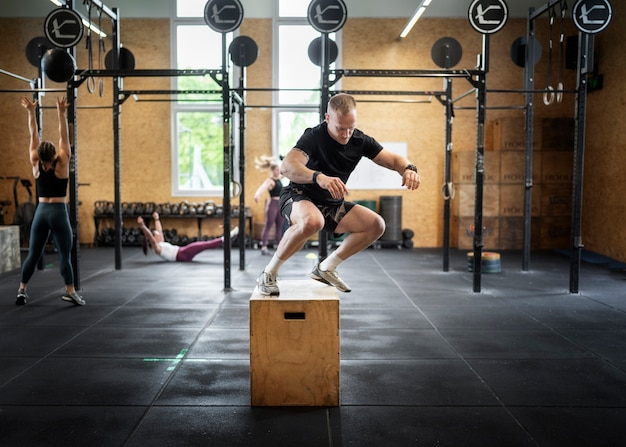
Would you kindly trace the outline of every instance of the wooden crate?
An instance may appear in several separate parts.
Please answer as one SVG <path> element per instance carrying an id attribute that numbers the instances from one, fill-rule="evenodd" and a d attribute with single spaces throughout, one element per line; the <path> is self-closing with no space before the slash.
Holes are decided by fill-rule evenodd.
<path id="1" fill-rule="evenodd" d="M 474 184 L 455 184 L 455 196 L 452 200 L 452 214 L 456 216 L 474 216 L 475 212 L 474 208 L 475 204 L 475 193 L 476 189 Z M 500 185 L 496 184 L 485 184 L 483 187 L 483 216 L 498 216 L 500 211 Z"/>
<path id="2" fill-rule="evenodd" d="M 475 183 L 476 151 L 462 151 L 453 153 L 452 164 L 452 180 L 457 184 Z M 491 184 L 499 183 L 500 179 L 500 152 L 485 152 L 484 157 L 484 184 Z"/>
<path id="3" fill-rule="evenodd" d="M 547 217 L 541 216 L 540 237 L 540 249 L 566 249 L 570 248 L 572 244 L 571 239 L 571 218 L 562 216 L 549 216 Z"/>
<path id="4" fill-rule="evenodd" d="M 542 121 L 542 151 L 567 151 L 572 152 L 574 148 L 575 138 L 575 122 L 574 118 L 544 118 Z"/>
<path id="5" fill-rule="evenodd" d="M 500 211 L 499 215 L 504 217 L 523 216 L 524 214 L 525 200 L 525 188 L 524 184 L 502 184 L 500 187 Z M 539 216 L 541 211 L 541 185 L 533 185 L 532 192 L 531 215 L 535 216 Z"/>
<path id="6" fill-rule="evenodd" d="M 339 325 L 339 300 L 336 288 L 311 280 L 279 280 L 280 296 L 272 298 L 261 295 L 256 288 L 250 300 L 250 352 L 251 402 L 253 406 L 338 406 L 340 401 L 339 388 L 340 360 Z"/>
<path id="7" fill-rule="evenodd" d="M 550 183 L 542 185 L 541 200 L 541 216 L 571 216 L 572 210 L 572 200 L 573 188 L 572 184 L 565 183 L 557 184 L 559 183 L 549 184 Z"/>
<path id="8" fill-rule="evenodd" d="M 493 142 L 495 150 L 525 151 L 525 117 L 516 117 L 514 118 L 501 118 L 493 121 Z M 533 129 L 533 150 L 541 150 L 542 136 L 542 124 L 535 122 Z"/>
<path id="9" fill-rule="evenodd" d="M 500 151 L 500 184 L 514 184 L 525 183 L 525 152 L 521 151 Z M 541 178 L 541 171 L 542 161 L 541 154 L 533 152 L 533 173 L 532 171 L 533 185 L 539 182 Z"/>
<path id="10" fill-rule="evenodd" d="M 501 217 L 499 225 L 499 249 L 504 250 L 518 250 L 523 249 L 524 237 L 524 217 Z M 540 217 L 531 217 L 531 249 L 535 249 L 539 248 L 540 230 Z"/>
<path id="11" fill-rule="evenodd" d="M 450 239 L 451 239 L 451 246 L 460 249 L 473 249 L 474 233 L 474 217 L 455 217 L 452 219 Z M 497 249 L 499 244 L 499 217 L 483 217 L 482 222 L 483 223 L 482 236 L 484 248 L 490 250 Z"/>
<path id="12" fill-rule="evenodd" d="M 542 184 L 555 183 L 572 183 L 573 179 L 573 154 L 570 152 L 562 152 L 550 151 L 550 152 L 541 152 L 542 164 L 542 175 L 541 180 Z"/>

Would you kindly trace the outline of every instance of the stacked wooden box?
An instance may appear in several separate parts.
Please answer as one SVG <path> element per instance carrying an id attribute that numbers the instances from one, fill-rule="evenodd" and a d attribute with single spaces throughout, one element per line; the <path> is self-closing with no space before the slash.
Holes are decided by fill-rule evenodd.
<path id="1" fill-rule="evenodd" d="M 483 221 L 483 243 L 485 249 L 523 249 L 525 180 L 525 167 L 526 163 L 524 117 L 495 120 L 492 124 L 493 134 L 488 140 L 494 145 L 486 148 L 484 155 Z M 533 131 L 533 177 L 531 219 L 531 248 L 566 248 L 569 243 L 571 220 L 571 204 L 574 136 L 573 119 L 563 118 L 539 120 Z M 453 159 L 453 179 L 456 189 L 456 196 L 452 201 L 453 224 L 451 237 L 452 245 L 460 249 L 472 249 L 474 234 L 475 173 L 476 153 L 472 150 L 455 152 Z"/>

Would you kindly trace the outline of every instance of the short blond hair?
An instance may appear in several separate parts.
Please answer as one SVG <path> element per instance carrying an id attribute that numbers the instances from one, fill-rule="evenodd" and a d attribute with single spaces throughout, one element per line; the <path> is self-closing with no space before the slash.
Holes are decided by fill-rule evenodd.
<path id="1" fill-rule="evenodd" d="M 347 114 L 356 108 L 356 101 L 351 95 L 344 93 L 340 93 L 331 97 L 328 104 L 328 111 L 332 110 L 338 112 L 343 115 Z"/>

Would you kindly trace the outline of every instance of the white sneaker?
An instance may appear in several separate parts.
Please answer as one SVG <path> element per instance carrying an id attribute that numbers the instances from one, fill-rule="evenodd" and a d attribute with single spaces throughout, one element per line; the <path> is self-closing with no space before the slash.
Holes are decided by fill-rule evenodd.
<path id="1" fill-rule="evenodd" d="M 276 275 L 263 271 L 257 280 L 257 286 L 261 294 L 267 296 L 271 296 L 273 295 L 278 296 L 280 292 L 278 287 L 276 283 Z"/>
<path id="2" fill-rule="evenodd" d="M 351 291 L 351 289 L 338 275 L 337 270 L 330 270 L 326 271 L 319 269 L 319 262 L 313 269 L 310 275 L 311 278 L 329 285 L 333 286 L 339 290 L 346 293 Z"/>

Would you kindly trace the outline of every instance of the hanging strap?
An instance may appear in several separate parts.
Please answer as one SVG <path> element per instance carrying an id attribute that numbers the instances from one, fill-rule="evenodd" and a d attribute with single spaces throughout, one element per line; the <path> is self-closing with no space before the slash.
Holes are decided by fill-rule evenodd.
<path id="1" fill-rule="evenodd" d="M 98 18 L 98 27 L 100 31 L 99 37 L 98 56 L 98 69 L 102 70 L 104 65 L 103 61 L 105 52 L 104 40 L 102 34 L 102 8 L 100 8 Z M 98 82 L 99 86 L 99 96 L 102 97 L 104 96 L 104 80 L 101 75 Z"/>
<path id="2" fill-rule="evenodd" d="M 546 80 L 546 90 L 543 95 L 543 101 L 545 105 L 550 105 L 554 102 L 555 96 L 554 89 L 551 84 L 552 82 L 552 54 L 553 44 L 552 33 L 555 13 L 553 7 L 549 11 L 549 39 L 548 58 Z"/>
<path id="3" fill-rule="evenodd" d="M 88 54 L 88 68 L 90 72 L 93 68 L 93 56 L 92 39 L 91 18 L 92 2 L 89 2 L 89 5 L 87 6 L 88 12 L 89 23 L 87 28 L 86 47 Z M 95 89 L 95 80 L 91 75 L 87 80 L 87 89 L 90 94 L 94 93 Z"/>
<path id="4" fill-rule="evenodd" d="M 558 70 L 558 75 L 557 92 L 556 97 L 557 103 L 561 103 L 563 98 L 563 93 L 564 85 L 562 81 L 563 79 L 564 51 L 564 27 L 565 15 L 568 7 L 566 2 L 568 1 L 564 0 L 560 2 L 560 37 L 559 47 Z"/>

